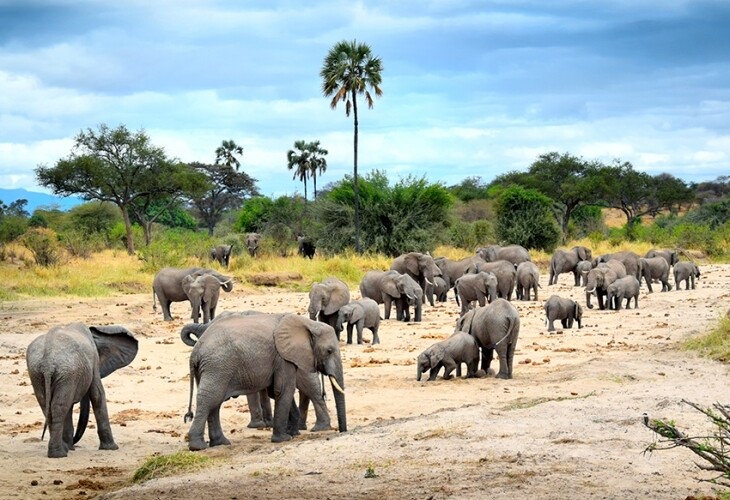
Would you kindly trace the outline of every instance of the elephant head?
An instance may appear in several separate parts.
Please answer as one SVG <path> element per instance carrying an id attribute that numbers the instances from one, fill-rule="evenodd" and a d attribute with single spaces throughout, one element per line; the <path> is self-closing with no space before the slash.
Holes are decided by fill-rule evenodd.
<path id="1" fill-rule="evenodd" d="M 417 359 L 417 381 L 421 381 L 422 373 L 436 366 L 443 361 L 444 351 L 440 349 L 433 349 L 429 348 L 420 354 Z"/>
<path id="2" fill-rule="evenodd" d="M 579 261 L 592 261 L 592 251 L 588 248 L 584 246 L 576 246 L 571 249 L 578 257 Z"/>
<path id="3" fill-rule="evenodd" d="M 348 323 L 352 324 L 364 318 L 365 312 L 360 303 L 352 302 L 343 306 L 339 309 L 337 323 L 335 330 L 338 335 L 343 329 L 343 324 Z"/>
<path id="4" fill-rule="evenodd" d="M 245 243 L 251 257 L 255 257 L 257 253 L 261 236 L 257 233 L 249 233 L 246 238 Z"/>
<path id="5" fill-rule="evenodd" d="M 434 305 L 433 296 L 433 284 L 434 276 L 438 276 L 442 274 L 441 270 L 436 264 L 431 255 L 417 252 L 409 252 L 396 258 L 391 266 L 391 270 L 395 270 L 401 273 L 410 275 L 419 285 L 426 295 L 430 304 Z"/>
<path id="6" fill-rule="evenodd" d="M 274 332 L 276 350 L 282 358 L 296 365 L 298 369 L 310 373 L 317 371 L 327 376 L 332 385 L 338 419 L 339 432 L 346 432 L 347 428 L 343 370 L 339 345 L 334 329 L 329 325 L 311 320 L 294 314 L 289 314 L 284 316 L 278 324 Z"/>
<path id="7" fill-rule="evenodd" d="M 319 314 L 330 316 L 338 312 L 341 307 L 349 303 L 350 297 L 349 290 L 346 284 L 334 277 L 329 277 L 322 282 L 313 284 L 309 294 L 310 303 L 308 307 L 309 319 L 316 320 Z"/>

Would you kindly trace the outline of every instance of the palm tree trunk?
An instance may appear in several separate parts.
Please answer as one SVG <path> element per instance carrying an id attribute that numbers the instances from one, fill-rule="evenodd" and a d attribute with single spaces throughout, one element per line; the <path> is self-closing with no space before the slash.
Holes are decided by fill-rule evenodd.
<path id="1" fill-rule="evenodd" d="M 316 200 L 317 195 L 316 180 L 316 168 L 312 173 L 313 179 L 313 183 L 314 193 L 313 200 Z"/>
<path id="2" fill-rule="evenodd" d="M 303 182 L 304 186 L 304 195 L 305 205 L 307 201 L 307 188 L 306 175 Z"/>
<path id="3" fill-rule="evenodd" d="M 355 221 L 355 249 L 357 254 L 361 254 L 360 239 L 360 220 L 358 174 L 358 118 L 356 98 L 356 94 L 354 90 L 352 92 L 354 120 L 354 166 L 353 170 L 354 188 Z"/>

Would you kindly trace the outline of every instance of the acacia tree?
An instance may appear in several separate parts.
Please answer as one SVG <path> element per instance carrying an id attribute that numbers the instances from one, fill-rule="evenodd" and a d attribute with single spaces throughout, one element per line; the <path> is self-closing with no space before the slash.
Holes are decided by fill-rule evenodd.
<path id="1" fill-rule="evenodd" d="M 348 118 L 352 110 L 354 121 L 354 154 L 353 173 L 355 233 L 355 249 L 360 254 L 360 213 L 358 183 L 358 118 L 357 95 L 363 95 L 369 108 L 373 108 L 374 99 L 371 90 L 377 98 L 383 94 L 381 88 L 383 64 L 380 58 L 373 55 L 370 47 L 363 43 L 358 44 L 356 40 L 349 42 L 344 40 L 335 44 L 326 55 L 320 74 L 323 81 L 322 88 L 325 97 L 331 97 L 330 106 L 334 110 L 340 101 L 345 102 L 345 111 Z"/>
<path id="2" fill-rule="evenodd" d="M 153 146 L 144 131 L 131 132 L 123 125 L 111 130 L 106 124 L 100 124 L 97 130 L 88 129 L 79 133 L 69 156 L 58 160 L 52 168 L 40 164 L 35 171 L 39 184 L 52 190 L 54 194 L 62 196 L 79 195 L 86 200 L 108 201 L 118 206 L 121 211 L 126 230 L 127 250 L 130 255 L 135 253 L 130 215 L 131 205 L 137 200 L 146 197 L 154 198 L 179 195 L 185 188 L 187 181 L 179 183 L 190 173 L 185 165 L 168 159 L 162 147 Z"/>

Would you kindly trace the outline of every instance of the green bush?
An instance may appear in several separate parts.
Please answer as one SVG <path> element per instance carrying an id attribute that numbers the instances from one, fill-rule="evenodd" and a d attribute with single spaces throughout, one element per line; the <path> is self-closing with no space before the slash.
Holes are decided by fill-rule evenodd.
<path id="1" fill-rule="evenodd" d="M 204 232 L 197 232 L 181 229 L 168 229 L 157 236 L 149 246 L 141 247 L 138 251 L 138 257 L 143 263 L 143 271 L 154 272 L 164 267 L 183 267 L 190 264 L 190 260 L 197 260 L 198 265 L 206 265 L 210 263 L 210 250 L 214 245 L 214 241 Z"/>
<path id="2" fill-rule="evenodd" d="M 24 234 L 28 228 L 28 219 L 20 216 L 4 216 L 0 218 L 0 243 L 7 243 L 12 241 Z"/>
<path id="3" fill-rule="evenodd" d="M 510 244 L 518 244 L 530 249 L 540 249 L 550 253 L 554 250 L 560 239 L 561 233 L 551 209 L 553 203 L 549 198 L 537 191 L 516 186 L 511 186 L 501 192 L 496 205 L 497 217 L 496 232 L 498 240 Z"/>
<path id="4" fill-rule="evenodd" d="M 47 267 L 55 265 L 59 263 L 61 258 L 61 249 L 55 231 L 45 228 L 30 228 L 20 239 L 21 244 L 27 248 L 32 254 L 37 265 Z"/>
<path id="5" fill-rule="evenodd" d="M 117 222 L 109 231 L 108 236 L 111 246 L 117 248 L 122 248 L 126 249 L 126 243 L 127 235 L 124 223 L 122 222 Z M 145 241 L 143 229 L 135 223 L 132 227 L 132 235 L 134 242 L 134 248 L 140 248 L 145 245 Z"/>
<path id="6" fill-rule="evenodd" d="M 104 248 L 105 244 L 103 236 L 99 233 L 86 233 L 77 229 L 69 229 L 59 234 L 59 240 L 63 246 L 68 252 L 72 256 L 86 259 L 90 257 L 92 253 L 100 251 Z"/>
<path id="7" fill-rule="evenodd" d="M 599 231 L 604 231 L 605 227 L 603 213 L 601 207 L 589 205 L 582 205 L 571 214 L 571 218 L 569 222 L 569 239 L 579 239 L 585 237 L 594 232 Z"/>
<path id="8" fill-rule="evenodd" d="M 117 224 L 123 224 L 120 211 L 117 206 L 110 203 L 94 201 L 75 206 L 68 211 L 68 222 L 72 229 L 87 233 L 98 233 L 107 234 Z"/>
<path id="9" fill-rule="evenodd" d="M 273 201 L 267 197 L 257 197 L 247 200 L 239 212 L 234 229 L 239 232 L 245 233 L 252 232 L 263 232 L 265 223 L 268 219 L 270 214 L 273 209 Z"/>

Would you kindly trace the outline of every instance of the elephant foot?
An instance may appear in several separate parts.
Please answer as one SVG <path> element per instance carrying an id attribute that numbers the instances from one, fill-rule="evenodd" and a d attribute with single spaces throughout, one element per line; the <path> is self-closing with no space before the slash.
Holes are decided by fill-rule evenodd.
<path id="1" fill-rule="evenodd" d="M 271 442 L 276 443 L 290 441 L 292 438 L 292 436 L 288 434 L 272 434 Z"/>
<path id="2" fill-rule="evenodd" d="M 311 428 L 311 432 L 315 432 L 328 431 L 333 430 L 330 424 L 328 423 L 315 423 L 315 425 Z"/>
<path id="3" fill-rule="evenodd" d="M 196 451 L 203 450 L 208 448 L 208 444 L 201 438 L 197 438 L 193 439 L 194 438 L 189 437 L 189 442 L 188 447 L 190 451 Z"/>
<path id="4" fill-rule="evenodd" d="M 116 450 L 119 448 L 117 444 L 113 441 L 108 443 L 100 443 L 99 450 Z"/>
<path id="5" fill-rule="evenodd" d="M 212 438 L 210 442 L 210 447 L 223 445 L 230 446 L 231 444 L 230 440 L 229 440 L 223 436 L 222 436 L 214 440 Z"/>
<path id="6" fill-rule="evenodd" d="M 63 449 L 49 449 L 48 452 L 48 458 L 63 458 L 67 457 L 68 453 L 66 449 L 62 448 Z"/>
<path id="7" fill-rule="evenodd" d="M 264 420 L 259 419 L 257 420 L 251 420 L 247 426 L 249 428 L 262 429 L 271 427 L 270 423 L 265 422 Z"/>
<path id="8" fill-rule="evenodd" d="M 501 379 L 511 379 L 511 377 L 509 374 L 500 372 L 496 376 L 496 378 Z"/>

